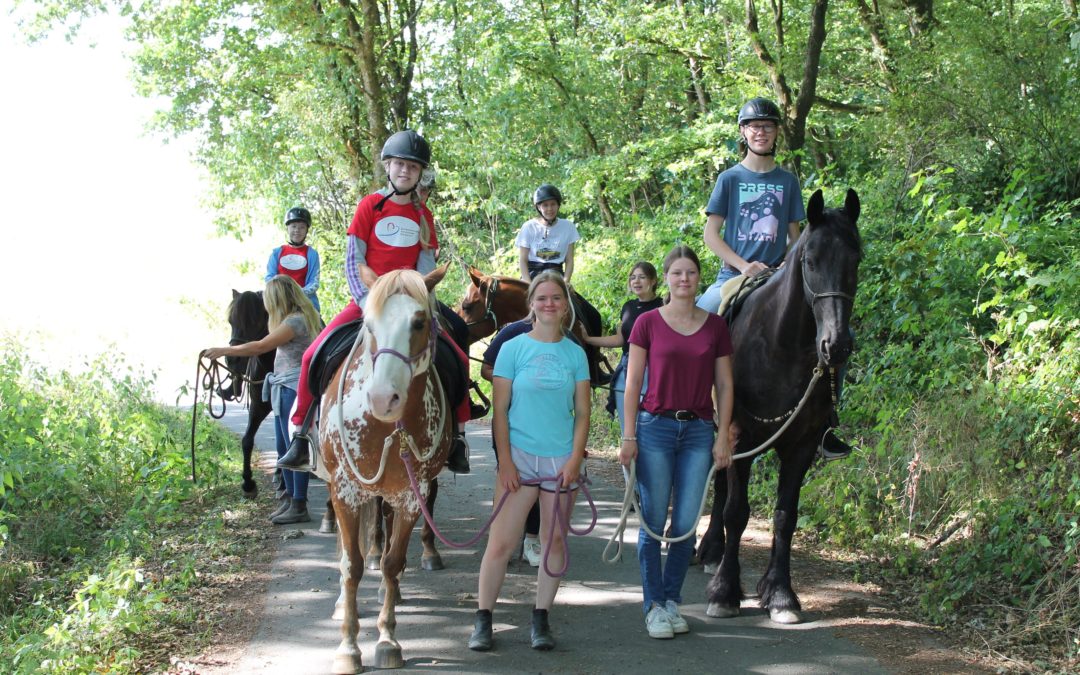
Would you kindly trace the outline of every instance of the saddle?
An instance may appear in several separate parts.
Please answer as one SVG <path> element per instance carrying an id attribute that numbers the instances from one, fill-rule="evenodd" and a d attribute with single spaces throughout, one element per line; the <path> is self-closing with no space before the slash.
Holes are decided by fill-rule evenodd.
<path id="1" fill-rule="evenodd" d="M 337 327 L 329 334 L 312 356 L 307 384 L 312 395 L 318 400 L 350 351 L 363 324 L 362 318 Z M 452 408 L 456 407 L 467 394 L 469 382 L 469 374 L 454 349 L 447 334 L 440 331 L 437 339 L 433 365 Z"/>
<path id="2" fill-rule="evenodd" d="M 730 327 L 750 294 L 769 280 L 777 270 L 770 268 L 752 277 L 741 275 L 734 277 L 726 282 L 721 288 L 722 301 L 718 309 L 717 314 L 724 318 L 726 323 Z"/>

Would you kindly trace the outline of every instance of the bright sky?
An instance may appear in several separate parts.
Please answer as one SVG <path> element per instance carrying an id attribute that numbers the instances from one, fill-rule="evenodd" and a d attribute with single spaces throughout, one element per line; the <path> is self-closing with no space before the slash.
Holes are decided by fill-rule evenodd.
<path id="1" fill-rule="evenodd" d="M 199 349 L 228 343 L 228 327 L 219 319 L 233 289 L 261 289 L 260 274 L 239 275 L 236 264 L 246 259 L 262 261 L 280 234 L 271 227 L 247 244 L 216 237 L 210 214 L 200 207 L 202 188 L 199 170 L 188 159 L 187 144 L 146 135 L 145 127 L 155 104 L 135 95 L 118 22 L 108 18 L 91 22 L 74 45 L 58 37 L 27 47 L 5 9 L 0 11 L 0 87 L 4 94 L 0 114 L 0 198 L 9 262 L 4 274 L 9 284 L 0 331 L 18 334 L 36 360 L 62 366 L 74 365 L 115 345 L 143 370 L 159 372 L 158 397 L 172 404 L 177 387 L 192 378 Z"/>

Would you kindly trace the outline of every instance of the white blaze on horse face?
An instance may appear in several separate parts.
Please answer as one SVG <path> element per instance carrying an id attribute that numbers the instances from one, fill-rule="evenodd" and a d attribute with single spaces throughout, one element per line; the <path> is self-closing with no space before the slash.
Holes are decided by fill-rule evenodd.
<path id="1" fill-rule="evenodd" d="M 378 419 L 395 423 L 405 411 L 409 385 L 415 372 L 419 372 L 425 368 L 431 355 L 426 355 L 412 365 L 406 360 L 413 355 L 411 340 L 413 333 L 413 323 L 417 313 L 425 311 L 423 306 L 403 293 L 389 297 L 376 317 L 368 319 L 368 328 L 372 333 L 379 350 L 392 350 L 401 356 L 388 352 L 380 353 L 374 363 L 370 375 L 365 383 L 370 412 Z M 425 336 L 430 327 L 425 325 Z"/>

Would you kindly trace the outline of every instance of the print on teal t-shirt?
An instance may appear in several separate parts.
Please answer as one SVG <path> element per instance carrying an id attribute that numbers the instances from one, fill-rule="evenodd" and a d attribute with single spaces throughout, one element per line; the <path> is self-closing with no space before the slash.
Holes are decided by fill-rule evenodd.
<path id="1" fill-rule="evenodd" d="M 508 414 L 511 446 L 537 456 L 556 457 L 573 451 L 574 396 L 577 381 L 589 381 L 588 365 L 583 350 L 571 340 L 565 338 L 555 343 L 539 342 L 525 333 L 505 343 L 496 360 L 492 376 L 512 380 L 511 399 Z"/>

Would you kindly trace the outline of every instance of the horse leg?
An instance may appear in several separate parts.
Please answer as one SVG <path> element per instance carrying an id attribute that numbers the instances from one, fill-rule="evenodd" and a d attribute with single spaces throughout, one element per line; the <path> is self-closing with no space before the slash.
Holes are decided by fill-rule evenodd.
<path id="1" fill-rule="evenodd" d="M 271 409 L 268 404 L 257 403 L 253 402 L 249 409 L 248 423 L 244 434 L 241 440 L 241 444 L 243 456 L 243 478 L 242 489 L 244 497 L 248 499 L 253 499 L 257 496 L 258 488 L 252 476 L 251 460 L 255 442 L 255 436 L 258 429 L 269 413 Z"/>
<path id="2" fill-rule="evenodd" d="M 444 566 L 441 556 L 435 546 L 435 535 L 428 521 L 424 519 L 421 535 L 421 541 L 423 548 L 421 559 L 421 569 L 428 571 L 444 570 Z M 432 518 L 434 517 L 434 506 L 438 491 L 438 478 L 433 478 L 430 482 L 430 488 L 426 500 L 427 509 Z"/>
<path id="3" fill-rule="evenodd" d="M 713 488 L 714 492 L 709 525 L 698 546 L 697 554 L 699 562 L 704 565 L 705 574 L 714 575 L 718 571 L 723 554 L 725 543 L 723 512 L 727 496 L 727 470 L 721 470 L 714 473 Z"/>
<path id="4" fill-rule="evenodd" d="M 801 622 L 801 603 L 791 586 L 790 569 L 791 544 L 797 523 L 798 506 L 802 482 L 814 456 L 815 448 L 802 449 L 790 459 L 782 459 L 777 488 L 777 506 L 774 512 L 772 549 L 767 570 L 757 584 L 760 606 L 769 610 L 771 620 L 777 623 L 790 624 Z"/>
<path id="5" fill-rule="evenodd" d="M 361 672 L 363 668 L 360 649 L 357 643 L 359 628 L 359 616 L 356 599 L 358 587 L 364 571 L 363 560 L 359 543 L 363 506 L 359 509 L 350 509 L 339 501 L 334 505 L 342 520 L 340 531 L 341 558 L 340 562 L 341 582 L 341 589 L 334 616 L 342 620 L 342 640 L 335 653 L 332 669 L 333 674 L 349 675 Z"/>
<path id="6" fill-rule="evenodd" d="M 391 524 L 387 529 L 388 547 L 383 560 L 383 579 L 382 583 L 386 590 L 378 621 L 379 639 L 376 647 L 375 667 L 380 669 L 399 668 L 404 666 L 401 648 L 394 635 L 396 628 L 396 605 L 401 601 L 400 588 L 400 577 L 405 565 L 408 545 L 412 530 L 418 516 L 418 512 L 410 512 L 403 509 L 397 509 L 388 519 Z"/>
<path id="7" fill-rule="evenodd" d="M 723 553 L 719 568 L 708 586 L 709 602 L 706 611 L 707 616 L 718 618 L 728 618 L 737 616 L 740 612 L 740 602 L 743 595 L 740 578 L 741 570 L 739 559 L 740 540 L 748 521 L 750 513 L 747 490 L 751 465 L 751 460 L 739 460 L 726 471 L 726 479 L 727 493 L 723 511 L 725 538 Z"/>
<path id="8" fill-rule="evenodd" d="M 378 571 L 381 567 L 381 562 L 384 550 L 385 535 L 383 523 L 383 516 L 386 512 L 386 507 L 382 497 L 376 497 L 376 508 L 379 515 L 375 520 L 373 536 L 370 538 L 366 553 L 367 567 L 369 570 Z"/>
<path id="9" fill-rule="evenodd" d="M 332 534 L 337 532 L 337 525 L 333 503 L 331 499 L 328 499 L 326 503 L 326 508 L 319 529 L 319 533 Z"/>
<path id="10" fill-rule="evenodd" d="M 383 501 L 382 503 L 381 519 L 385 528 L 385 542 L 393 542 L 396 525 L 395 510 Z M 386 581 L 387 576 L 384 572 L 383 578 L 379 586 L 377 598 L 380 603 L 385 603 L 386 594 L 391 591 L 395 594 L 394 603 L 401 603 L 402 599 L 398 585 L 389 585 Z M 385 571 L 385 559 L 389 553 L 389 545 L 385 545 L 382 550 L 383 557 L 382 568 Z M 405 534 L 406 538 L 411 536 L 411 529 L 415 521 L 415 516 Z M 405 567 L 403 561 L 400 569 Z"/>

